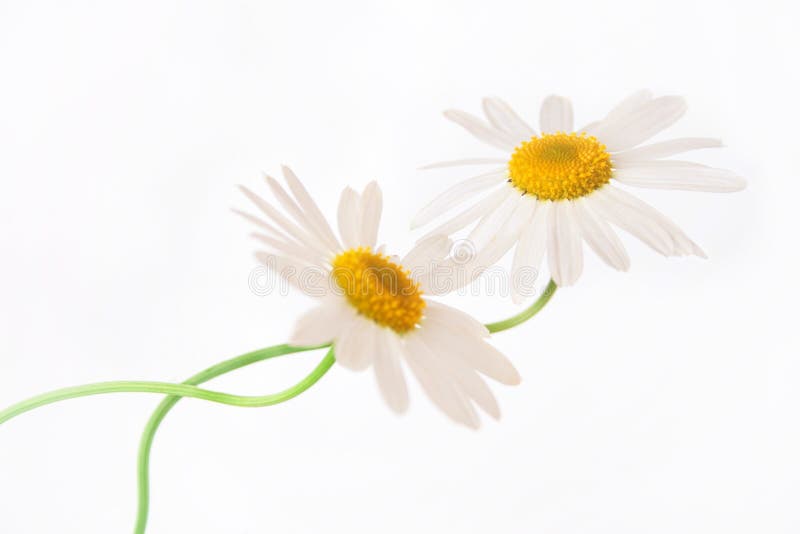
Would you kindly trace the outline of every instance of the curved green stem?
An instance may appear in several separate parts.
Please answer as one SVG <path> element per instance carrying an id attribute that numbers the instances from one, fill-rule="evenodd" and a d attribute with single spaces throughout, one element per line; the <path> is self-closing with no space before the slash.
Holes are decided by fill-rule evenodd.
<path id="1" fill-rule="evenodd" d="M 137 516 L 134 530 L 135 534 L 144 534 L 149 514 L 149 467 L 150 455 L 155 434 L 161 423 L 168 413 L 180 400 L 181 396 L 170 396 L 162 401 L 151 416 L 143 432 L 140 442 L 137 462 L 138 504 Z M 244 354 L 211 367 L 189 378 L 183 384 L 198 385 L 221 375 L 262 360 L 295 352 L 311 350 L 311 348 L 290 347 L 285 344 Z M 281 402 L 291 399 L 309 388 L 330 368 L 334 361 L 332 348 L 314 371 L 299 383 L 279 394 L 284 394 Z"/>
<path id="2" fill-rule="evenodd" d="M 0 412 L 0 425 L 15 417 L 36 408 L 68 399 L 108 393 L 135 392 L 144 392 L 196 398 L 224 404 L 246 407 L 261 407 L 280 403 L 296 395 L 291 388 L 280 393 L 261 396 L 242 396 L 202 389 L 192 385 L 145 381 L 116 381 L 90 384 L 56 390 L 34 397 L 14 405 Z M 294 388 L 309 384 L 303 390 L 317 381 L 328 371 L 335 361 L 331 351 L 314 371 Z"/>
<path id="3" fill-rule="evenodd" d="M 504 320 L 492 323 L 486 324 L 487 329 L 492 333 L 500 332 L 517 326 L 527 321 L 539 312 L 549 301 L 557 290 L 557 284 L 551 279 L 542 293 L 536 301 L 528 308 L 518 314 Z"/>

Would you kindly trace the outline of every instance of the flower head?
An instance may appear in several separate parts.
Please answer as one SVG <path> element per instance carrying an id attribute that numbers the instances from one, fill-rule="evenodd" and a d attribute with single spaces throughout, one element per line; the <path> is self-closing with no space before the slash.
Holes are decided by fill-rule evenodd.
<path id="1" fill-rule="evenodd" d="M 433 164 L 429 168 L 452 165 L 497 164 L 501 166 L 460 183 L 444 192 L 419 212 L 411 227 L 420 227 L 482 192 L 489 193 L 464 211 L 441 224 L 427 235 L 455 233 L 477 222 L 468 237 L 480 252 L 475 260 L 482 265 L 493 263 L 515 246 L 512 279 L 524 268 L 538 269 L 546 254 L 552 278 L 561 286 L 575 284 L 582 271 L 584 242 L 609 265 L 619 270 L 628 270 L 630 260 L 612 225 L 629 232 L 665 256 L 704 255 L 703 251 L 663 214 L 620 188 L 618 184 L 646 188 L 720 192 L 739 191 L 746 182 L 730 171 L 665 158 L 691 150 L 722 146 L 718 139 L 684 138 L 638 146 L 677 121 L 687 109 L 683 98 L 672 96 L 654 98 L 649 91 L 638 91 L 621 102 L 602 119 L 575 130 L 570 100 L 552 95 L 542 103 L 538 134 L 505 103 L 497 98 L 484 98 L 485 120 L 455 109 L 445 112 L 446 117 L 464 127 L 478 139 L 507 153 L 504 158 L 480 158 Z M 512 293 L 516 302 L 524 296 L 518 290 Z"/>
<path id="2" fill-rule="evenodd" d="M 246 188 L 241 188 L 266 218 L 237 211 L 260 229 L 254 236 L 266 245 L 266 250 L 255 253 L 258 259 L 300 289 L 318 298 L 319 304 L 297 321 L 290 343 L 294 345 L 315 345 L 332 342 L 337 362 L 355 371 L 373 367 L 379 388 L 388 405 L 396 412 L 405 412 L 409 403 L 402 362 L 408 366 L 432 401 L 455 421 L 471 427 L 480 426 L 475 405 L 497 419 L 500 412 L 496 401 L 481 374 L 505 384 L 517 384 L 520 379 L 512 364 L 486 341 L 488 329 L 465 313 L 427 298 L 432 278 L 431 269 L 449 253 L 451 242 L 444 236 L 432 236 L 420 242 L 402 258 L 386 255 L 376 245 L 382 207 L 382 192 L 374 181 L 360 194 L 347 187 L 342 193 L 338 210 L 339 239 L 308 192 L 290 169 L 284 167 L 283 172 L 289 191 L 268 175 L 266 181 L 284 212 Z"/>

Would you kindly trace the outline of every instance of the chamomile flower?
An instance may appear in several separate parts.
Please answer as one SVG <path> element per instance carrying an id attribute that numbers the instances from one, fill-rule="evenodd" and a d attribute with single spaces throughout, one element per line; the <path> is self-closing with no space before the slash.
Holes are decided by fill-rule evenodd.
<path id="1" fill-rule="evenodd" d="M 430 269 L 450 251 L 450 240 L 442 236 L 433 236 L 420 242 L 401 259 L 384 254 L 376 245 L 382 207 L 382 193 L 376 182 L 370 183 L 361 194 L 347 187 L 342 193 L 338 209 L 339 239 L 308 192 L 290 169 L 284 167 L 283 172 L 289 191 L 268 175 L 266 181 L 283 213 L 277 207 L 243 187 L 243 192 L 263 214 L 265 219 L 237 211 L 260 229 L 253 235 L 265 245 L 265 250 L 256 253 L 256 257 L 275 272 L 303 291 L 318 298 L 318 305 L 299 319 L 290 338 L 290 345 L 307 346 L 332 342 L 337 362 L 354 371 L 372 367 L 381 393 L 392 410 L 404 413 L 409 402 L 403 367 L 407 365 L 431 400 L 453 420 L 471 427 L 478 427 L 480 423 L 475 406 L 497 419 L 500 414 L 497 402 L 481 374 L 505 384 L 517 384 L 521 379 L 512 364 L 496 349 L 487 343 L 488 329 L 467 314 L 426 297 L 427 285 L 431 283 Z"/>
<path id="2" fill-rule="evenodd" d="M 445 116 L 460 125 L 478 139 L 506 153 L 503 158 L 476 158 L 433 164 L 426 168 L 456 165 L 500 165 L 446 190 L 418 213 L 411 228 L 422 227 L 453 208 L 486 191 L 487 195 L 434 229 L 430 234 L 452 235 L 478 221 L 468 237 L 479 252 L 476 260 L 484 264 L 494 263 L 514 246 L 512 280 L 525 268 L 538 269 L 546 254 L 552 278 L 560 286 L 574 285 L 583 270 L 583 242 L 609 265 L 624 272 L 631 262 L 612 225 L 626 231 L 665 256 L 704 255 L 703 251 L 664 215 L 618 186 L 732 193 L 745 187 L 745 181 L 730 171 L 664 158 L 692 150 L 722 146 L 719 140 L 703 138 L 681 138 L 639 146 L 674 123 L 687 111 L 684 99 L 676 96 L 653 97 L 649 91 L 638 91 L 621 102 L 602 119 L 575 130 L 571 101 L 555 95 L 545 99 L 540 110 L 539 134 L 501 100 L 487 97 L 482 103 L 486 121 L 460 110 L 445 111 Z M 522 300 L 518 288 L 513 288 L 514 301 Z"/>

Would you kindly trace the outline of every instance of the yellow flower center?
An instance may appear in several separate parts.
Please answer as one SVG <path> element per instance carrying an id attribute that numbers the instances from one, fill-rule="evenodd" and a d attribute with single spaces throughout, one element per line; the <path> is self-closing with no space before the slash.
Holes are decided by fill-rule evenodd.
<path id="1" fill-rule="evenodd" d="M 372 253 L 370 248 L 358 248 L 348 250 L 336 256 L 332 262 L 334 280 L 342 290 L 349 303 L 361 314 L 381 325 L 392 329 L 398 333 L 404 333 L 414 329 L 421 319 L 425 305 L 419 285 L 409 277 L 409 272 L 401 266 L 390 261 L 388 256 Z"/>
<path id="2" fill-rule="evenodd" d="M 588 194 L 609 182 L 612 174 L 611 158 L 604 145 L 598 142 L 596 138 L 584 134 L 560 132 L 533 137 L 516 148 L 508 164 L 510 180 L 515 187 L 540 199 L 553 200 L 575 199 Z"/>

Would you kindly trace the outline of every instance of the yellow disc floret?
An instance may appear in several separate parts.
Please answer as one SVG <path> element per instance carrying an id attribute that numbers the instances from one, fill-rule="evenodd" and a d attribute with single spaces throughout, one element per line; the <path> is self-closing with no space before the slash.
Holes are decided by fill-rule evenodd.
<path id="1" fill-rule="evenodd" d="M 553 200 L 575 199 L 588 194 L 609 182 L 612 172 L 611 158 L 604 145 L 595 138 L 584 133 L 552 133 L 533 137 L 516 148 L 508 164 L 510 180 L 515 187 L 540 199 Z"/>
<path id="2" fill-rule="evenodd" d="M 408 271 L 401 266 L 390 261 L 388 256 L 372 253 L 370 248 L 358 248 L 344 251 L 332 260 L 333 269 L 332 274 L 336 284 L 340 287 L 348 301 L 360 314 L 399 333 L 404 333 L 414 329 L 421 319 L 425 305 L 418 283 L 411 279 Z"/>

